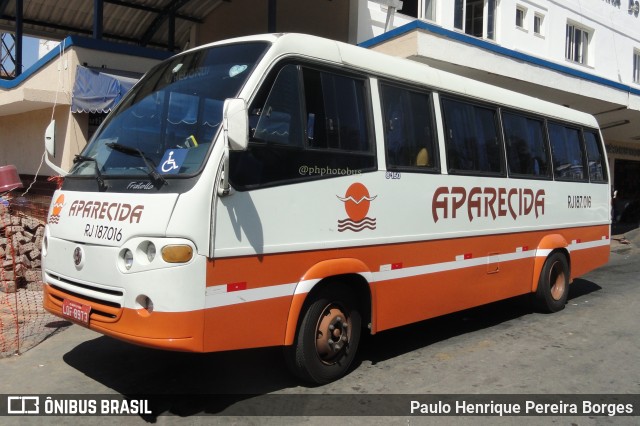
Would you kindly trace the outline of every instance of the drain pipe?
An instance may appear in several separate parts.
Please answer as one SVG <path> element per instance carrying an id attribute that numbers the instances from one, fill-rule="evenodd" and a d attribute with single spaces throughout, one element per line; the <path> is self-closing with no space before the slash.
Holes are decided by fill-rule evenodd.
<path id="1" fill-rule="evenodd" d="M 376 2 L 383 5 L 387 5 L 387 15 L 386 19 L 384 32 L 390 31 L 392 24 L 393 18 L 396 10 L 401 10 L 403 6 L 403 1 L 399 0 L 373 0 Z"/>

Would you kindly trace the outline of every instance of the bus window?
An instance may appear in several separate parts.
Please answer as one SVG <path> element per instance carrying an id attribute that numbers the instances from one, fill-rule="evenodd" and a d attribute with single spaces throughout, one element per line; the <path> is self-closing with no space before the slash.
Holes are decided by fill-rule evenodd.
<path id="1" fill-rule="evenodd" d="M 510 112 L 503 112 L 502 117 L 504 130 L 508 170 L 510 175 L 517 177 L 549 177 L 548 158 L 545 139 L 544 126 L 543 121 L 541 120 Z"/>
<path id="2" fill-rule="evenodd" d="M 258 120 L 252 137 L 257 141 L 302 147 L 301 127 L 301 114 L 300 96 L 297 77 L 298 71 L 296 66 L 288 65 L 281 70 L 264 105 L 259 112 Z"/>
<path id="3" fill-rule="evenodd" d="M 503 175 L 501 142 L 498 137 L 496 117 L 497 113 L 495 109 L 446 98 L 442 98 L 442 102 L 446 140 L 448 168 L 450 173 L 490 175 Z"/>
<path id="4" fill-rule="evenodd" d="M 410 90 L 381 83 L 382 104 L 384 119 L 387 167 L 389 169 L 411 169 L 415 171 L 423 170 L 438 171 L 437 153 L 435 147 L 433 117 L 431 98 L 429 94 Z"/>
<path id="5" fill-rule="evenodd" d="M 134 86 L 107 118 L 89 143 L 83 155 L 95 159 L 97 163 L 78 161 L 70 172 L 74 175 L 93 175 L 97 167 L 105 177 L 114 178 L 129 176 L 145 177 L 150 170 L 159 166 L 164 156 L 170 157 L 172 151 L 181 152 L 180 167 L 172 168 L 170 174 L 158 167 L 159 172 L 170 177 L 196 175 L 208 157 L 209 150 L 222 121 L 222 107 L 225 99 L 235 97 L 244 85 L 255 64 L 269 45 L 262 42 L 252 42 L 237 46 L 219 46 L 178 55 L 158 65 L 148 72 L 143 82 Z"/>
<path id="6" fill-rule="evenodd" d="M 259 186 L 280 184 L 312 179 L 352 175 L 374 170 L 377 165 L 373 140 L 370 135 L 365 80 L 291 64 L 287 64 L 280 69 L 270 85 L 260 91 L 250 108 L 251 113 L 250 122 L 252 135 L 247 151 L 231 153 L 231 181 L 236 188 L 243 189 Z"/>
<path id="7" fill-rule="evenodd" d="M 549 138 L 552 151 L 554 174 L 557 179 L 581 181 L 586 180 L 586 175 L 584 172 L 584 161 L 583 148 L 581 143 L 580 134 L 578 129 L 551 122 L 548 124 Z"/>
<path id="8" fill-rule="evenodd" d="M 308 69 L 304 69 L 305 100 L 307 109 L 308 141 L 311 148 L 337 149 L 347 151 L 370 152 L 372 151 L 368 135 L 366 117 L 366 104 L 364 100 L 364 82 L 349 77 Z"/>
<path id="9" fill-rule="evenodd" d="M 602 145 L 600 144 L 597 132 L 589 130 L 584 130 L 584 137 L 589 168 L 589 176 L 591 182 L 607 182 L 606 169 L 603 163 L 604 161 L 604 156 L 602 150 Z"/>

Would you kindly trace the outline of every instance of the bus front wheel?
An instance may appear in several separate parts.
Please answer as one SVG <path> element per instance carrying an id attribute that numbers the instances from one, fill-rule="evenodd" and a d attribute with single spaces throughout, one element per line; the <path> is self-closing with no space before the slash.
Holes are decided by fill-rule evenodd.
<path id="1" fill-rule="evenodd" d="M 543 266 L 535 295 L 536 305 L 540 310 L 551 313 L 562 310 L 565 306 L 568 296 L 570 277 L 570 272 L 568 262 L 566 256 L 560 252 L 553 252 L 546 260 Z"/>
<path id="2" fill-rule="evenodd" d="M 354 299 L 348 291 L 328 288 L 322 291 L 311 300 L 305 312 L 296 335 L 296 339 L 293 346 L 285 348 L 288 366 L 295 375 L 308 382 L 319 384 L 324 384 L 338 379 L 346 374 L 355 356 L 359 343 L 361 331 L 361 316 Z"/>

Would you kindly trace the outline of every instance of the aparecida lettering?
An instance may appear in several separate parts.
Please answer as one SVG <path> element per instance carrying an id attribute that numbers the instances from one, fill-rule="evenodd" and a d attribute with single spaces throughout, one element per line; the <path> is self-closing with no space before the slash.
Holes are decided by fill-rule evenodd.
<path id="1" fill-rule="evenodd" d="M 71 205 L 69 211 L 68 216 L 78 216 L 83 218 L 87 218 L 121 222 L 138 223 L 140 222 L 144 208 L 144 205 L 133 205 L 126 203 L 92 201 L 76 200 Z"/>
<path id="2" fill-rule="evenodd" d="M 523 216 L 535 215 L 536 218 L 544 214 L 545 206 L 545 191 L 541 189 L 535 191 L 528 188 L 509 188 L 475 187 L 468 189 L 464 187 L 439 187 L 435 190 L 432 200 L 432 215 L 435 223 L 442 219 L 457 218 L 459 214 L 466 214 L 470 222 L 477 218 L 490 218 L 494 220 L 499 217 L 511 217 L 515 220 Z"/>

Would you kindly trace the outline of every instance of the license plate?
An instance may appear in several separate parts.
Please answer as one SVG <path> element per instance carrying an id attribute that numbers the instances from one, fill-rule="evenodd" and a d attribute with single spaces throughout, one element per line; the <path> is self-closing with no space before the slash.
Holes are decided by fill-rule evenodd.
<path id="1" fill-rule="evenodd" d="M 63 316 L 81 324 L 88 327 L 89 322 L 89 318 L 91 307 L 87 305 L 66 299 L 63 299 L 62 312 Z"/>

